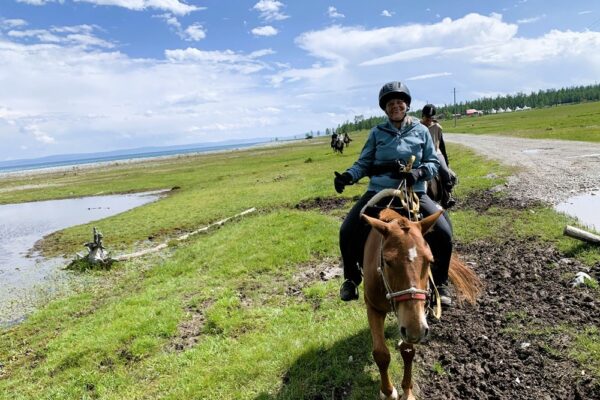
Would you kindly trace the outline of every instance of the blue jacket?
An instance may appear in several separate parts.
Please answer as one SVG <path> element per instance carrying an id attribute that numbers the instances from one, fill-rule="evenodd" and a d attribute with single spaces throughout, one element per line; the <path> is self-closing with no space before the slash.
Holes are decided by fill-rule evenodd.
<path id="1" fill-rule="evenodd" d="M 399 160 L 409 161 L 413 154 L 416 158 L 412 168 L 422 168 L 425 172 L 424 176 L 413 185 L 413 190 L 418 193 L 427 192 L 425 183 L 436 175 L 440 164 L 437 157 L 435 147 L 428 129 L 415 118 L 407 117 L 401 128 L 397 129 L 389 120 L 385 123 L 378 125 L 372 129 L 358 159 L 347 171 L 353 178 L 354 183 L 367 175 L 371 166 L 386 164 Z M 401 180 L 392 178 L 390 173 L 371 176 L 368 190 L 378 192 L 387 188 L 397 188 Z"/>

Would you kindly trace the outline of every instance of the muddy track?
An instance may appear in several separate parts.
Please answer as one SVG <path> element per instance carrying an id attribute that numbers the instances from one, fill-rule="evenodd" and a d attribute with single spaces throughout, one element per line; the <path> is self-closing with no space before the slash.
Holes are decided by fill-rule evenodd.
<path id="1" fill-rule="evenodd" d="M 600 279 L 600 265 L 596 265 L 592 270 L 562 255 L 550 246 L 532 238 L 521 240 L 508 239 L 500 244 L 480 242 L 464 246 L 458 245 L 457 249 L 464 259 L 472 264 L 485 283 L 485 289 L 476 306 L 455 307 L 446 311 L 439 322 L 431 321 L 432 334 L 427 345 L 418 347 L 418 362 L 423 366 L 437 366 L 437 368 L 423 368 L 418 380 L 422 399 L 600 399 L 600 383 L 576 361 L 573 355 L 574 331 L 581 333 L 600 325 L 600 307 L 596 290 L 585 287 L 572 288 L 568 282 L 576 272 L 584 270 Z"/>
<path id="2" fill-rule="evenodd" d="M 416 377 L 416 388 L 420 399 L 451 400 L 479 399 L 502 400 L 560 399 L 577 400 L 600 399 L 600 382 L 578 362 L 574 354 L 575 335 L 600 327 L 600 305 L 598 290 L 584 286 L 572 288 L 569 282 L 578 271 L 587 271 L 594 279 L 600 280 L 600 263 L 590 268 L 560 253 L 551 244 L 532 237 L 518 240 L 507 238 L 499 243 L 477 242 L 466 245 L 457 243 L 455 249 L 468 264 L 472 266 L 485 283 L 484 292 L 475 306 L 458 306 L 445 311 L 440 321 L 431 320 L 431 335 L 426 345 L 417 347 L 416 365 L 419 371 Z M 492 206 L 520 210 L 539 205 L 539 201 L 494 196 L 492 191 L 474 194 L 460 202 L 457 208 L 467 207 L 483 213 Z M 317 209 L 326 213 L 344 205 L 345 201 L 330 199 L 315 199 L 298 205 L 298 209 Z"/>

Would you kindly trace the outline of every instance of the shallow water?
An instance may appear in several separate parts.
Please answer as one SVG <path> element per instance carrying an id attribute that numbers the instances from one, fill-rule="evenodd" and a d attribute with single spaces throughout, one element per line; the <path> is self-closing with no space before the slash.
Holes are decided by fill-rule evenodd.
<path id="1" fill-rule="evenodd" d="M 52 292 L 57 284 L 67 274 L 60 268 L 69 261 L 62 259 L 44 259 L 32 250 L 35 243 L 48 234 L 68 227 L 102 219 L 157 200 L 162 192 L 149 192 L 134 194 L 85 197 L 81 198 L 0 205 L 0 325 L 7 325 L 23 317 L 16 310 L 26 308 L 27 299 L 32 295 L 32 291 Z M 89 236 L 82 239 L 82 244 L 93 239 L 91 230 Z M 87 250 L 82 246 L 81 250 L 84 254 Z"/>
<path id="2" fill-rule="evenodd" d="M 595 230 L 596 232 L 600 232 L 600 190 L 588 194 L 575 196 L 557 205 L 555 209 L 577 218 L 583 225 Z"/>

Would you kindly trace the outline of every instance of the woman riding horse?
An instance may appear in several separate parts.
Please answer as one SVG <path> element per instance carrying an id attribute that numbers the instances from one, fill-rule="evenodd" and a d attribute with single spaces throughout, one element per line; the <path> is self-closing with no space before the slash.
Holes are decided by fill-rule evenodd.
<path id="1" fill-rule="evenodd" d="M 396 81 L 385 84 L 379 92 L 379 106 L 387 114 L 388 120 L 372 129 L 357 161 L 342 174 L 335 172 L 334 186 L 337 192 L 342 193 L 346 185 L 351 185 L 365 176 L 370 175 L 369 188 L 348 213 L 340 229 L 340 244 L 345 280 L 340 289 L 340 296 L 343 301 L 358 300 L 358 286 L 361 282 L 362 250 L 371 226 L 360 219 L 361 210 L 376 193 L 384 189 L 398 188 L 403 179 L 419 198 L 420 212 L 424 218 L 439 211 L 440 207 L 427 196 L 425 182 L 437 174 L 439 163 L 434 145 L 427 128 L 416 119 L 407 115 L 411 102 L 410 91 L 405 84 Z M 441 215 L 430 232 L 424 235 L 436 260 L 432 270 L 443 306 L 449 306 L 452 302 L 447 289 L 448 272 L 452 251 L 452 227 L 446 215 Z M 400 170 L 399 165 L 406 165 L 414 155 L 413 169 L 407 172 Z"/>

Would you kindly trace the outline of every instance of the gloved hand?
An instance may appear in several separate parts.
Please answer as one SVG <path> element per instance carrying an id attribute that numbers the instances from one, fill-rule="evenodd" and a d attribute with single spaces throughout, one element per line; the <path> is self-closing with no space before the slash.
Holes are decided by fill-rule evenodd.
<path id="1" fill-rule="evenodd" d="M 345 186 L 354 184 L 353 183 L 353 179 L 349 172 L 345 172 L 341 174 L 336 171 L 335 172 L 334 185 L 336 192 L 341 194 L 344 190 Z"/>
<path id="2" fill-rule="evenodd" d="M 399 173 L 400 177 L 400 179 L 405 179 L 407 187 L 412 187 L 421 177 L 425 176 L 425 171 L 420 168 L 416 168 L 418 169 L 413 169 L 408 172 L 401 172 Z"/>

